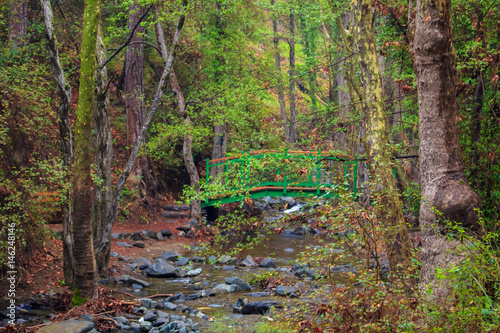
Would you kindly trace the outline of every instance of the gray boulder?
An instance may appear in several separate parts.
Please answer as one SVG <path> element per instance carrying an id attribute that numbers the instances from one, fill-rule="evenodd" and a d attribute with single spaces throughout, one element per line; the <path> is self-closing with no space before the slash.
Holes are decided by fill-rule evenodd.
<path id="1" fill-rule="evenodd" d="M 177 306 L 176 304 L 169 302 L 164 302 L 164 309 L 166 310 L 175 311 L 175 310 Z"/>
<path id="2" fill-rule="evenodd" d="M 165 251 L 160 257 L 161 258 L 168 261 L 177 261 L 180 256 L 180 254 L 176 252 L 169 251 Z"/>
<path id="3" fill-rule="evenodd" d="M 268 268 L 273 267 L 277 267 L 276 263 L 275 262 L 272 258 L 268 257 L 265 257 L 260 264 L 260 267 Z"/>
<path id="4" fill-rule="evenodd" d="M 190 259 L 186 257 L 182 257 L 178 259 L 177 264 L 178 266 L 182 266 L 186 265 L 189 261 Z"/>
<path id="5" fill-rule="evenodd" d="M 246 282 L 241 279 L 242 278 L 236 277 L 229 277 L 225 279 L 226 284 L 227 284 L 236 286 L 236 290 L 239 291 L 249 291 L 251 290 L 251 286 Z"/>
<path id="6" fill-rule="evenodd" d="M 254 314 L 262 314 L 260 315 L 266 314 L 269 310 L 270 307 L 278 307 L 280 303 L 273 301 L 264 301 L 260 302 L 249 302 L 242 307 L 240 312 L 245 315 Z"/>
<path id="7" fill-rule="evenodd" d="M 135 241 L 144 240 L 145 238 L 143 233 L 141 232 L 136 232 L 131 235 L 131 239 Z"/>
<path id="8" fill-rule="evenodd" d="M 280 295 L 281 296 L 290 296 L 288 297 L 296 298 L 297 297 L 296 292 L 297 292 L 297 288 L 292 286 L 277 286 L 275 289 L 276 294 Z"/>
<path id="9" fill-rule="evenodd" d="M 168 237 L 172 235 L 173 234 L 170 230 L 166 229 L 162 229 L 161 232 L 164 237 Z"/>
<path id="10" fill-rule="evenodd" d="M 133 262 L 133 263 L 139 265 L 137 266 L 141 266 L 145 265 L 150 266 L 152 265 L 151 261 L 147 259 L 142 257 L 137 257 Z"/>
<path id="11" fill-rule="evenodd" d="M 79 320 L 68 320 L 56 323 L 45 326 L 38 330 L 38 332 L 45 333 L 85 333 L 89 332 L 94 328 L 95 324 L 89 321 Z"/>
<path id="12" fill-rule="evenodd" d="M 217 294 L 231 293 L 236 291 L 237 287 L 236 285 L 223 284 L 219 284 L 213 288 L 213 292 L 214 292 Z"/>
<path id="13" fill-rule="evenodd" d="M 198 275 L 201 274 L 202 270 L 201 268 L 196 268 L 198 269 L 191 270 L 186 273 L 186 276 L 189 277 L 193 277 Z"/>
<path id="14" fill-rule="evenodd" d="M 249 254 L 246 259 L 245 259 L 240 263 L 244 266 L 249 267 L 254 267 L 258 265 L 254 262 L 254 261 L 252 257 Z"/>
<path id="15" fill-rule="evenodd" d="M 157 277 L 176 278 L 181 276 L 179 269 L 163 261 L 160 261 L 155 263 L 148 267 L 145 271 L 148 276 Z"/>
<path id="16" fill-rule="evenodd" d="M 125 283 L 130 285 L 135 284 L 141 285 L 141 286 L 145 287 L 149 287 L 151 284 L 147 282 L 136 278 L 128 275 L 123 275 L 118 278 L 119 283 L 120 282 Z"/>

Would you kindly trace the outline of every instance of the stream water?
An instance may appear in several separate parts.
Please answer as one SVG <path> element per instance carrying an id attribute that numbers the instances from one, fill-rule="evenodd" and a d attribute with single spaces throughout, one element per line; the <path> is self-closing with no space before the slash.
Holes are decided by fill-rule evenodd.
<path id="1" fill-rule="evenodd" d="M 192 269 L 201 268 L 203 273 L 195 277 L 173 279 L 148 277 L 144 274 L 141 279 L 150 283 L 149 287 L 140 290 L 132 291 L 126 284 L 113 284 L 109 287 L 121 289 L 133 294 L 139 299 L 158 294 L 174 294 L 179 292 L 187 297 L 203 290 L 207 290 L 219 284 L 224 284 L 227 277 L 238 277 L 247 282 L 253 274 L 263 273 L 270 270 L 276 270 L 289 282 L 297 284 L 302 292 L 297 299 L 269 294 L 257 297 L 246 295 L 250 291 L 239 291 L 191 300 L 185 300 L 182 304 L 201 311 L 205 314 L 215 319 L 216 323 L 210 320 L 202 319 L 191 316 L 193 322 L 197 322 L 201 332 L 214 332 L 214 325 L 239 326 L 238 332 L 253 332 L 252 326 L 258 321 L 262 320 L 262 315 L 244 315 L 233 312 L 233 307 L 239 298 L 250 302 L 259 301 L 279 301 L 289 306 L 307 300 L 304 291 L 314 289 L 314 280 L 296 277 L 291 269 L 300 253 L 307 250 L 308 246 L 321 246 L 326 239 L 322 236 L 300 235 L 292 234 L 288 229 L 279 234 L 273 234 L 266 237 L 257 245 L 237 255 L 241 257 L 251 256 L 255 258 L 271 257 L 276 264 L 277 268 L 245 267 L 236 263 L 218 264 L 190 263 Z M 268 210 L 263 216 L 267 221 L 278 220 L 284 214 L 300 211 L 301 206 L 297 205 L 288 211 Z M 338 272 L 336 282 L 343 283 L 342 273 Z M 200 254 L 187 252 L 183 255 L 190 258 Z M 253 288 L 250 292 L 263 292 L 263 289 Z M 186 315 L 189 319 L 189 314 L 175 311 L 177 315 Z M 45 316 L 47 312 L 41 311 L 39 316 Z M 120 330 L 117 332 L 130 332 L 130 330 Z"/>

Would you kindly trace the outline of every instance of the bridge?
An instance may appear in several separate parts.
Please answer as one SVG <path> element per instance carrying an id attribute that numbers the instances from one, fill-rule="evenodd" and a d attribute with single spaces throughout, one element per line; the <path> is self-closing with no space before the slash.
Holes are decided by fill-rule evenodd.
<path id="1" fill-rule="evenodd" d="M 242 201 L 248 198 L 260 198 L 268 196 L 297 197 L 314 197 L 327 198 L 338 197 L 343 192 L 351 192 L 354 197 L 358 196 L 357 179 L 358 161 L 354 156 L 335 154 L 323 151 L 261 150 L 263 151 L 243 152 L 238 155 L 212 160 L 206 159 L 206 183 L 202 191 L 206 198 L 201 204 L 202 208 L 218 206 L 222 204 Z"/>

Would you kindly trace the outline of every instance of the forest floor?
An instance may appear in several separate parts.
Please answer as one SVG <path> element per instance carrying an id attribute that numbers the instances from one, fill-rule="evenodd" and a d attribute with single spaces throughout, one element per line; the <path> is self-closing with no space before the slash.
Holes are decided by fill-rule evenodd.
<path id="1" fill-rule="evenodd" d="M 18 297 L 19 303 L 23 303 L 36 295 L 43 294 L 51 296 L 57 293 L 61 293 L 65 290 L 63 268 L 62 241 L 50 235 L 48 240 L 44 242 L 44 248 L 30 256 L 30 261 L 27 268 L 20 274 L 25 274 L 26 277 L 25 282 L 18 286 Z M 117 252 L 121 257 L 128 256 L 133 258 L 142 257 L 151 260 L 158 257 L 165 251 L 176 251 L 184 255 L 188 250 L 186 247 L 196 245 L 194 239 L 179 237 L 179 231 L 175 228 L 187 225 L 188 219 L 179 219 L 175 222 L 163 222 L 164 219 L 159 212 L 155 222 L 143 223 L 141 219 L 137 218 L 115 223 L 112 233 L 132 233 L 139 232 L 143 230 L 152 230 L 159 233 L 162 229 L 168 229 L 174 234 L 161 242 L 155 239 L 141 240 L 146 245 L 143 249 L 135 246 L 128 248 L 115 244 L 118 242 L 124 242 L 124 240 L 111 239 L 112 245 L 111 252 Z M 130 271 L 125 271 L 122 267 L 126 263 L 115 258 L 110 258 L 110 277 L 118 276 L 124 274 L 130 274 Z M 49 224 L 46 228 L 54 233 L 59 231 L 62 232 L 62 224 Z M 126 242 L 133 243 L 133 241 L 125 241 Z"/>

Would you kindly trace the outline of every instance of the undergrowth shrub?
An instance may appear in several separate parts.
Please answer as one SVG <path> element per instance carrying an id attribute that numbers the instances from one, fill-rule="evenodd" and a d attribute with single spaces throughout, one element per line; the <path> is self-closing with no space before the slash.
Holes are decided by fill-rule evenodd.
<path id="1" fill-rule="evenodd" d="M 489 231 L 481 236 L 468 234 L 460 225 L 448 221 L 448 240 L 460 240 L 461 244 L 456 250 L 463 254 L 464 260 L 448 269 L 436 269 L 438 279 L 444 280 L 454 288 L 451 299 L 436 299 L 430 285 L 425 294 L 418 287 L 420 262 L 418 258 L 418 249 L 414 249 L 414 254 L 409 267 L 400 267 L 397 275 L 389 272 L 384 237 L 387 228 L 375 216 L 375 207 L 363 208 L 347 195 L 322 210 L 329 225 L 330 238 L 322 247 L 313 247 L 304 252 L 301 261 L 306 261 L 322 273 L 322 278 L 318 283 L 319 288 L 311 296 L 311 302 L 282 313 L 282 320 L 295 320 L 301 332 L 500 332 L 499 302 L 500 298 L 500 253 L 498 245 L 499 235 L 496 231 Z M 415 245 L 419 242 L 419 234 L 411 236 Z"/>

